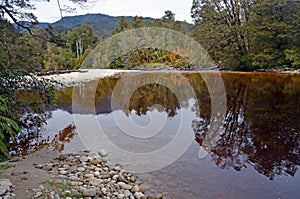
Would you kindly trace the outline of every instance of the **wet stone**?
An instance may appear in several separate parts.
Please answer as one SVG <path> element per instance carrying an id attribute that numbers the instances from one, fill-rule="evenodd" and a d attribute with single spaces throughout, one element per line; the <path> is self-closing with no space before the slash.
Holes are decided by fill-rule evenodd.
<path id="1" fill-rule="evenodd" d="M 107 157 L 108 154 L 105 150 L 101 149 L 98 154 L 102 157 Z"/>

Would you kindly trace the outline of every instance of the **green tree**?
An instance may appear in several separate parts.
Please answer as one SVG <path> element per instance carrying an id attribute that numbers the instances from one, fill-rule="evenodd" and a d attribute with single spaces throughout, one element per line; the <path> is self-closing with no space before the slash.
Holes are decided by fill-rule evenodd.
<path id="1" fill-rule="evenodd" d="M 175 20 L 175 13 L 171 12 L 173 11 L 168 10 L 166 12 L 165 10 L 165 15 L 161 18 L 164 20 L 176 21 Z"/>
<path id="2" fill-rule="evenodd" d="M 192 31 L 194 36 L 208 51 L 218 64 L 224 67 L 239 70 L 251 70 L 257 68 L 292 67 L 297 67 L 299 64 L 296 58 L 299 53 L 299 36 L 299 8 L 299 2 L 295 1 L 291 1 L 273 0 L 275 1 L 263 0 L 194 0 L 191 13 L 195 21 L 195 25 Z"/>
<path id="3" fill-rule="evenodd" d="M 71 49 L 73 54 L 73 56 L 75 59 L 74 67 L 76 68 L 80 66 L 84 58 L 97 44 L 99 39 L 98 38 L 94 33 L 92 27 L 86 24 L 83 24 L 79 27 L 74 29 L 64 36 L 66 40 L 66 49 Z M 69 51 L 65 51 L 65 55 L 69 55 Z"/>
<path id="4" fill-rule="evenodd" d="M 117 27 L 117 28 L 113 30 L 112 34 L 116 34 L 127 30 L 131 28 L 131 25 L 127 19 L 123 16 L 121 16 L 119 22 L 119 27 Z M 135 27 L 137 24 L 137 20 L 138 19 L 134 20 Z"/>
<path id="5" fill-rule="evenodd" d="M 243 70 L 251 67 L 247 56 L 251 50 L 251 42 L 249 30 L 244 26 L 250 19 L 250 10 L 253 0 L 246 1 L 244 0 L 238 0 L 234 1 L 228 0 L 193 0 L 193 4 L 191 14 L 195 21 L 195 27 L 193 30 L 193 34 L 200 42 L 203 46 L 207 48 L 212 57 L 216 60 L 223 66 Z"/>
<path id="6" fill-rule="evenodd" d="M 131 27 L 134 28 L 139 28 L 143 27 L 143 26 L 145 23 L 143 19 L 143 17 L 134 16 L 132 19 L 131 23 Z"/>
<path id="7" fill-rule="evenodd" d="M 257 0 L 253 6 L 252 21 L 247 25 L 253 32 L 253 50 L 251 55 L 254 67 L 259 68 L 289 67 L 299 68 L 299 63 L 296 57 L 299 57 L 299 37 L 300 3 L 298 2 L 287 2 L 279 0 L 270 1 L 262 0 Z"/>

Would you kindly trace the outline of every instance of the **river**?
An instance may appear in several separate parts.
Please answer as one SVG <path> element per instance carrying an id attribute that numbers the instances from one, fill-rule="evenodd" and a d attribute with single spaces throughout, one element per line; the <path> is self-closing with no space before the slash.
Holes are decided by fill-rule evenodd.
<path id="1" fill-rule="evenodd" d="M 58 100 L 57 106 L 47 110 L 47 123 L 41 128 L 39 136 L 27 142 L 26 147 L 15 149 L 21 151 L 33 150 L 44 147 L 49 147 L 63 153 L 77 152 L 81 150 L 90 150 L 93 154 L 103 148 L 109 152 L 112 161 L 122 163 L 135 172 L 140 172 L 143 179 L 153 188 L 166 193 L 169 198 L 298 198 L 300 194 L 300 175 L 298 171 L 300 163 L 300 75 L 294 74 L 271 73 L 197 72 L 141 72 L 96 80 L 73 87 L 66 88 L 57 92 Z"/>

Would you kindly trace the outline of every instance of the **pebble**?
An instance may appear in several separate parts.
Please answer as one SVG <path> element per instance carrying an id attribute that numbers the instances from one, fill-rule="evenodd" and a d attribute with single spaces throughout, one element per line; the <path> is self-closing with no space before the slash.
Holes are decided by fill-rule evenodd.
<path id="1" fill-rule="evenodd" d="M 119 194 L 118 197 L 118 199 L 122 199 L 126 196 L 123 194 Z"/>
<path id="2" fill-rule="evenodd" d="M 133 192 L 139 192 L 140 190 L 138 185 L 134 185 L 132 189 Z"/>
<path id="3" fill-rule="evenodd" d="M 46 171 L 51 171 L 53 166 L 51 165 L 44 165 L 43 164 L 42 169 Z"/>
<path id="4" fill-rule="evenodd" d="M 100 172 L 99 171 L 95 171 L 93 174 L 95 175 L 93 176 L 99 176 L 100 174 Z"/>
<path id="5" fill-rule="evenodd" d="M 90 159 L 86 156 L 81 156 L 80 159 L 81 162 L 86 162 Z"/>
<path id="6" fill-rule="evenodd" d="M 132 188 L 132 185 L 126 184 L 123 182 L 118 182 L 118 184 L 122 189 L 129 190 Z"/>
<path id="7" fill-rule="evenodd" d="M 90 173 L 88 174 L 83 175 L 87 178 L 94 178 L 94 174 Z"/>
<path id="8" fill-rule="evenodd" d="M 105 150 L 101 149 L 98 154 L 102 157 L 107 157 L 108 154 Z"/>
<path id="9" fill-rule="evenodd" d="M 133 176 L 131 176 L 130 179 L 130 181 L 134 183 L 135 181 L 136 183 L 136 178 Z"/>
<path id="10" fill-rule="evenodd" d="M 101 179 L 91 179 L 89 183 L 92 185 L 96 186 L 100 186 L 103 182 L 103 180 Z"/>
<path id="11" fill-rule="evenodd" d="M 59 173 L 59 174 L 64 175 L 68 173 L 68 172 L 64 170 L 60 170 Z"/>
<path id="12" fill-rule="evenodd" d="M 114 170 L 117 171 L 121 171 L 122 169 L 123 168 L 119 165 L 118 165 L 114 167 Z"/>
<path id="13" fill-rule="evenodd" d="M 42 169 L 43 167 L 43 165 L 38 164 L 33 166 L 38 169 Z"/>
<path id="14" fill-rule="evenodd" d="M 86 170 L 86 169 L 82 167 L 78 167 L 77 170 L 77 171 L 82 172 Z"/>
<path id="15" fill-rule="evenodd" d="M 84 196 L 87 197 L 92 197 L 96 196 L 96 192 L 97 190 L 92 188 L 90 189 L 86 189 L 83 193 Z"/>
<path id="16" fill-rule="evenodd" d="M 124 195 L 127 199 L 131 194 L 131 192 L 129 190 L 125 190 L 124 193 Z"/>
<path id="17" fill-rule="evenodd" d="M 54 164 L 45 164 L 40 167 L 42 169 L 46 166 L 51 166 L 51 174 L 53 174 L 53 181 L 66 184 L 66 186 L 71 186 L 66 189 L 59 188 L 52 192 L 45 186 L 42 191 L 35 190 L 35 196 L 39 195 L 42 192 L 46 192 L 47 196 L 51 195 L 50 199 L 55 197 L 53 196 L 60 191 L 67 196 L 71 193 L 77 193 L 86 199 L 93 198 L 125 198 L 134 199 L 155 198 L 155 194 L 151 196 L 144 194 L 151 188 L 140 180 L 139 180 L 131 173 L 124 170 L 122 165 L 110 163 L 107 157 L 107 152 L 100 150 L 98 154 L 102 157 L 90 155 L 87 153 L 73 154 L 69 156 L 61 156 L 53 161 L 51 162 Z M 107 161 L 103 161 L 103 159 L 107 159 Z"/>
<path id="18" fill-rule="evenodd" d="M 117 179 L 119 182 L 123 182 L 128 183 L 128 182 L 123 176 L 119 175 L 118 174 Z"/>
<path id="19" fill-rule="evenodd" d="M 96 165 L 102 162 L 101 161 L 100 159 L 93 159 L 89 161 L 91 162 L 90 163 L 94 165 Z"/>
<path id="20" fill-rule="evenodd" d="M 142 192 L 135 192 L 134 195 L 135 198 L 140 199 L 145 196 L 144 195 Z"/>

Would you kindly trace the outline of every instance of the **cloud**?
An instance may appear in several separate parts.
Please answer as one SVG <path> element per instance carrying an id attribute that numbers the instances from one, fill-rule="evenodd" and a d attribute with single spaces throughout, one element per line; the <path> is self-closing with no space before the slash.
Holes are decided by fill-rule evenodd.
<path id="1" fill-rule="evenodd" d="M 124 1 L 118 0 L 103 0 L 99 1 L 95 1 L 95 3 L 87 5 L 86 9 L 83 9 L 75 5 L 77 11 L 76 13 L 68 14 L 66 15 L 80 15 L 88 13 L 99 13 L 106 14 L 114 16 L 140 16 L 147 17 L 160 18 L 164 15 L 164 11 L 169 10 L 175 13 L 176 20 L 185 20 L 188 22 L 192 22 L 190 15 L 190 9 L 192 5 L 192 0 L 134 0 L 128 0 Z M 49 2 L 41 2 L 36 4 L 36 8 L 35 13 L 40 21 L 45 22 L 52 22 L 56 21 L 60 19 L 60 15 L 58 7 L 57 2 L 53 0 Z M 62 5 L 75 6 L 70 4 L 69 0 L 61 0 Z"/>

